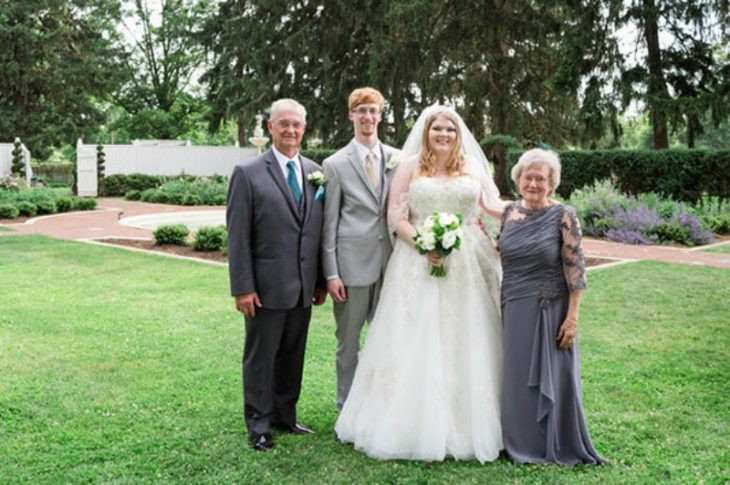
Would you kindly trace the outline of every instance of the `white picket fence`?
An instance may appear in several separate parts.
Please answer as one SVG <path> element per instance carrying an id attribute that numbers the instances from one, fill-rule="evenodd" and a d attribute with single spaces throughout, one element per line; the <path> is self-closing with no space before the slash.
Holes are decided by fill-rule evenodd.
<path id="1" fill-rule="evenodd" d="M 0 177 L 5 177 L 11 175 L 12 161 L 12 152 L 14 148 L 14 143 L 0 143 Z M 21 148 L 23 153 L 23 158 L 25 163 L 26 175 L 26 183 L 29 187 L 32 175 L 31 160 L 31 154 L 24 144 L 21 144 Z"/>
<path id="2" fill-rule="evenodd" d="M 103 145 L 105 157 L 104 170 L 105 175 L 140 173 L 150 175 L 176 175 L 185 174 L 199 176 L 221 175 L 229 177 L 236 165 L 256 154 L 256 148 L 241 148 L 237 146 L 191 146 L 187 144 L 182 146 L 173 146 L 166 144 L 151 145 L 138 143 L 130 145 Z M 94 196 L 98 195 L 97 178 L 97 145 L 85 144 L 80 138 L 77 143 L 77 177 L 78 195 L 83 196 Z"/>

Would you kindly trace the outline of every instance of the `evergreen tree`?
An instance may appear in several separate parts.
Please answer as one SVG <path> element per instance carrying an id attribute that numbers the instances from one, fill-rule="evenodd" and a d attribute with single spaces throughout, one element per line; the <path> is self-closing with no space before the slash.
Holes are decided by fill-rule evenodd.
<path id="1" fill-rule="evenodd" d="M 68 0 L 61 2 L 49 0 L 0 1 L 0 87 L 0 139 L 20 136 L 36 157 L 44 158 L 51 148 L 92 133 L 102 120 L 97 101 L 111 91 L 119 80 L 118 60 L 123 54 L 113 47 L 114 23 L 119 17 L 119 3 L 115 0 Z"/>

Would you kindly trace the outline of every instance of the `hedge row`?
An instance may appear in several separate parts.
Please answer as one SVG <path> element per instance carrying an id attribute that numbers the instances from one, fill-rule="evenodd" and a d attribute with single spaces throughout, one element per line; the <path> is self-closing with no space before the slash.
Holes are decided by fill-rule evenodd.
<path id="1" fill-rule="evenodd" d="M 726 199 L 730 198 L 730 150 L 670 149 L 666 150 L 567 150 L 559 151 L 562 167 L 562 181 L 558 191 L 561 196 L 568 197 L 574 190 L 593 185 L 597 181 L 609 179 L 624 193 L 634 194 L 654 192 L 678 200 L 693 202 L 699 201 L 703 194 Z M 509 176 L 512 167 L 525 150 L 508 150 L 507 182 L 511 190 L 516 194 L 516 190 Z M 303 154 L 320 163 L 337 150 L 331 149 L 319 149 L 315 150 L 303 150 Z M 481 142 L 484 153 L 489 153 L 491 144 L 488 139 Z"/>
<path id="2" fill-rule="evenodd" d="M 175 181 L 194 182 L 202 180 L 206 180 L 212 183 L 224 183 L 227 177 L 216 175 L 205 177 L 198 177 L 190 175 L 167 176 L 157 175 L 148 175 L 137 173 L 132 174 L 115 174 L 104 178 L 101 190 L 101 194 L 108 196 L 123 196 L 131 191 L 144 192 L 150 189 L 157 189 L 168 183 Z"/>
<path id="3" fill-rule="evenodd" d="M 671 149 L 667 150 L 595 150 L 591 151 L 575 150 L 558 151 L 562 164 L 562 179 L 558 194 L 567 198 L 575 190 L 601 180 L 610 179 L 623 192 L 633 194 L 654 192 L 677 200 L 696 202 L 705 194 L 726 199 L 730 198 L 730 150 Z M 103 194 L 121 196 L 131 190 L 143 191 L 160 187 L 164 182 L 175 179 L 191 180 L 195 177 L 185 175 L 177 177 L 132 174 L 128 175 L 112 175 L 104 179 Z M 314 150 L 302 150 L 303 155 L 319 163 L 338 150 L 321 148 Z M 509 178 L 509 172 L 524 150 L 509 150 L 508 154 L 507 182 L 512 192 L 516 193 L 514 185 Z M 488 154 L 488 144 L 485 140 L 482 145 Z"/>
<path id="4" fill-rule="evenodd" d="M 670 150 L 631 150 L 559 151 L 562 167 L 562 180 L 557 192 L 564 197 L 569 197 L 572 192 L 600 180 L 609 179 L 623 192 L 630 194 L 648 193 L 653 192 L 681 201 L 696 202 L 705 194 L 725 199 L 730 198 L 730 150 L 701 150 L 674 149 Z M 508 174 L 523 151 L 508 151 Z M 509 186 L 514 191 L 514 184 L 509 180 Z"/>
<path id="5" fill-rule="evenodd" d="M 46 182 L 63 182 L 69 184 L 73 183 L 75 165 L 68 163 L 39 163 L 32 165 L 33 175 L 44 180 Z"/>

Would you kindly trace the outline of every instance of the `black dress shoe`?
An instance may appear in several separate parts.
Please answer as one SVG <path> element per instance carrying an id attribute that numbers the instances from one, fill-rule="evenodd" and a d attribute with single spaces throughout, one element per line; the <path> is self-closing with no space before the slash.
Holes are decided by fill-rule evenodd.
<path id="1" fill-rule="evenodd" d="M 275 444 L 273 439 L 269 433 L 265 433 L 260 435 L 255 435 L 251 437 L 251 446 L 254 450 L 259 451 L 267 451 L 274 448 Z"/>
<path id="2" fill-rule="evenodd" d="M 296 423 L 292 425 L 274 425 L 275 428 L 283 432 L 296 434 L 303 435 L 308 434 L 312 434 L 316 433 L 312 430 L 298 423 Z"/>

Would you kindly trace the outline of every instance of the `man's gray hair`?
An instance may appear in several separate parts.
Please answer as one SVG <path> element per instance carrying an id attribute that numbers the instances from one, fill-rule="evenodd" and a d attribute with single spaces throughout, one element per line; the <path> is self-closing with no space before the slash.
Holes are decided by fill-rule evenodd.
<path id="1" fill-rule="evenodd" d="M 293 111 L 300 115 L 303 121 L 306 123 L 306 118 L 307 112 L 303 105 L 293 99 L 288 98 L 284 98 L 275 101 L 272 103 L 270 111 L 270 119 L 276 119 L 282 112 Z"/>
<path id="2" fill-rule="evenodd" d="M 513 167 L 511 171 L 511 177 L 517 187 L 519 187 L 519 179 L 523 171 L 528 168 L 535 166 L 547 166 L 549 169 L 549 181 L 552 189 L 548 195 L 553 195 L 560 183 L 561 179 L 561 164 L 558 154 L 553 151 L 535 148 L 524 152 L 516 164 Z"/>

